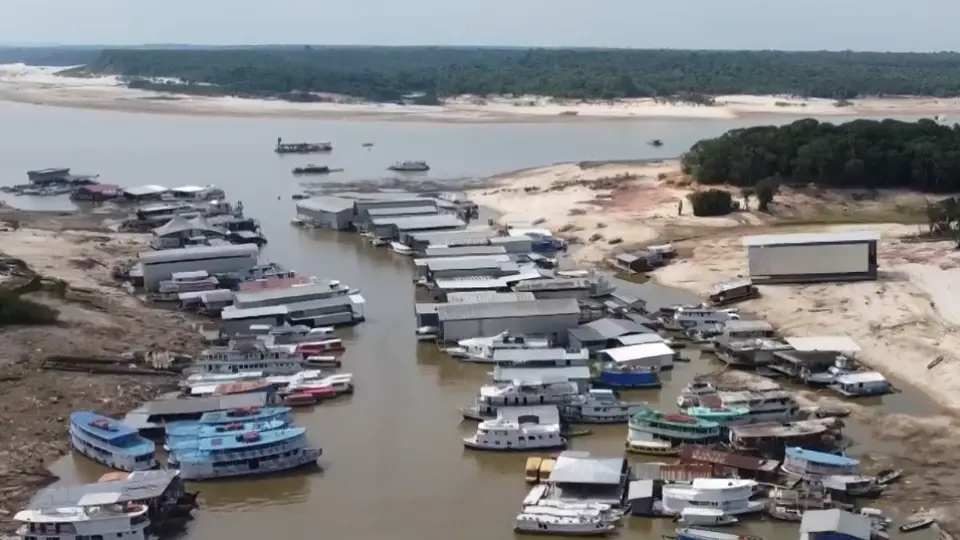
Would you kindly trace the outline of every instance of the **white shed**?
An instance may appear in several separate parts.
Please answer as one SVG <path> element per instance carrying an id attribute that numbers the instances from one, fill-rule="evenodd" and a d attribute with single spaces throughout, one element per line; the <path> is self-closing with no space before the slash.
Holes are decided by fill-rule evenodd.
<path id="1" fill-rule="evenodd" d="M 619 365 L 654 368 L 658 369 L 671 364 L 675 351 L 663 342 L 652 342 L 608 349 L 600 351 L 601 358 L 606 358 Z"/>

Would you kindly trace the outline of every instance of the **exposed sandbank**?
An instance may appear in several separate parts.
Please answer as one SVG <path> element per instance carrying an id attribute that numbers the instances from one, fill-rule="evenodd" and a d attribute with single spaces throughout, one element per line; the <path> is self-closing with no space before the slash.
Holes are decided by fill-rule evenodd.
<path id="1" fill-rule="evenodd" d="M 731 119 L 746 115 L 823 116 L 879 116 L 912 115 L 943 116 L 960 112 L 960 99 L 914 98 L 875 98 L 855 100 L 848 107 L 836 107 L 833 101 L 824 99 L 805 99 L 783 96 L 758 96 L 738 95 L 716 96 L 716 106 L 670 103 L 647 98 L 588 102 L 531 96 L 483 98 L 468 96 L 447 99 L 441 107 L 364 103 L 297 103 L 275 100 L 180 95 L 129 89 L 113 76 L 85 78 L 58 77 L 55 73 L 63 68 L 40 67 L 9 64 L 0 66 L 0 99 L 33 104 L 136 112 L 206 115 L 248 116 L 282 116 L 447 122 L 519 122 L 574 121 L 578 119 L 640 120 L 649 119 Z"/>

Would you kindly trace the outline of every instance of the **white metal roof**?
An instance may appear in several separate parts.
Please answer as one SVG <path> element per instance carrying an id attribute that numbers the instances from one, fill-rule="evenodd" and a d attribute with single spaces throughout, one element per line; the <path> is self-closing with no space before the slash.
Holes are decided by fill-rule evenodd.
<path id="1" fill-rule="evenodd" d="M 331 196 L 312 196 L 311 198 L 303 200 L 297 202 L 296 206 L 298 210 L 305 210 L 319 212 L 327 212 L 338 213 L 344 211 L 353 209 L 355 200 Z"/>
<path id="2" fill-rule="evenodd" d="M 665 341 L 663 337 L 655 333 L 647 333 L 643 334 L 633 334 L 624 336 L 620 336 L 615 339 L 623 345 L 626 346 L 630 346 L 642 344 L 659 343 L 664 343 Z"/>
<path id="3" fill-rule="evenodd" d="M 145 185 L 143 186 L 137 186 L 126 188 L 122 188 L 123 192 L 132 196 L 143 196 L 163 193 L 169 191 L 166 187 L 158 185 Z"/>
<path id="4" fill-rule="evenodd" d="M 823 351 L 849 353 L 858 353 L 862 350 L 857 343 L 847 336 L 809 336 L 805 337 L 787 337 L 783 340 L 797 351 Z"/>
<path id="5" fill-rule="evenodd" d="M 624 458 L 620 457 L 614 458 L 594 458 L 585 452 L 569 452 L 562 453 L 558 456 L 549 480 L 553 483 L 600 484 L 620 484 L 624 465 Z"/>
<path id="6" fill-rule="evenodd" d="M 843 243 L 856 242 L 877 242 L 880 238 L 879 232 L 872 230 L 855 230 L 857 231 L 787 234 L 764 235 L 744 236 L 742 242 L 744 247 L 752 247 L 786 245 Z"/>
<path id="7" fill-rule="evenodd" d="M 508 292 L 486 291 L 472 291 L 470 292 L 453 292 L 447 294 L 447 302 L 451 304 L 470 303 L 503 302 L 530 301 L 536 300 L 535 294 L 528 292 Z"/>
<path id="8" fill-rule="evenodd" d="M 885 378 L 881 373 L 873 371 L 867 372 L 859 372 L 844 374 L 836 377 L 836 382 L 842 384 L 876 383 L 882 382 L 886 382 Z"/>
<path id="9" fill-rule="evenodd" d="M 439 214 L 437 215 L 411 216 L 409 217 L 389 217 L 375 218 L 371 219 L 371 223 L 376 226 L 388 225 L 392 225 L 401 230 L 411 230 L 426 229 L 438 227 L 464 227 L 466 223 L 453 214 Z"/>
<path id="10" fill-rule="evenodd" d="M 239 245 L 228 245 L 202 246 L 144 252 L 138 254 L 139 261 L 144 264 L 167 263 L 172 263 L 184 260 L 201 259 L 211 259 L 231 257 L 248 256 L 256 257 L 259 253 L 257 246 L 252 244 L 243 244 Z"/>
<path id="11" fill-rule="evenodd" d="M 580 314 L 579 305 L 575 299 L 567 298 L 563 299 L 548 299 L 528 301 L 483 303 L 479 304 L 446 304 L 439 307 L 437 312 L 441 321 L 481 319 L 510 318 L 537 316 L 564 315 Z"/>
<path id="12" fill-rule="evenodd" d="M 585 349 L 577 351 L 569 351 L 563 348 L 534 348 L 530 349 L 518 348 L 502 348 L 493 350 L 492 360 L 496 363 L 520 363 L 536 361 L 589 360 L 589 350 Z"/>
<path id="13" fill-rule="evenodd" d="M 601 353 L 605 353 L 615 362 L 620 363 L 629 362 L 635 360 L 667 355 L 673 355 L 674 351 L 663 342 L 653 342 L 602 350 Z"/>
<path id="14" fill-rule="evenodd" d="M 511 262 L 510 256 L 505 254 L 498 255 L 486 255 L 455 257 L 438 258 L 426 259 L 427 268 L 431 271 L 458 270 L 487 269 L 498 269 L 502 263 Z"/>
<path id="15" fill-rule="evenodd" d="M 523 416 L 538 416 L 538 425 L 557 424 L 560 422 L 559 411 L 557 405 L 539 405 L 535 406 L 501 407 L 497 408 L 497 414 L 498 418 L 508 421 L 516 421 Z"/>
<path id="16" fill-rule="evenodd" d="M 496 278 L 484 277 L 468 277 L 441 279 L 435 280 L 435 284 L 438 289 L 449 291 L 461 290 L 459 291 L 505 288 L 515 283 L 526 280 L 540 279 L 544 275 L 534 266 L 532 265 L 520 266 L 519 273 Z"/>
<path id="17" fill-rule="evenodd" d="M 493 378 L 495 382 L 511 382 L 515 381 L 532 382 L 543 380 L 545 378 L 562 376 L 574 381 L 583 381 L 591 379 L 589 366 L 536 367 L 513 367 L 495 366 Z"/>
<path id="18" fill-rule="evenodd" d="M 806 510 L 803 514 L 800 530 L 806 535 L 816 536 L 810 533 L 837 533 L 852 539 L 869 540 L 872 535 L 871 519 L 866 516 L 855 514 L 838 509 L 829 509 L 827 510 Z"/>
<path id="19" fill-rule="evenodd" d="M 186 185 L 170 189 L 170 191 L 174 192 L 187 193 L 198 193 L 206 190 L 208 187 L 192 185 Z"/>

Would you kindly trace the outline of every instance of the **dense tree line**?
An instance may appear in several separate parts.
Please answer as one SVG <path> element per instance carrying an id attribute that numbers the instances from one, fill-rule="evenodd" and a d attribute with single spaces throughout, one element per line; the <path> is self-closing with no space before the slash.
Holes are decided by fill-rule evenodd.
<path id="1" fill-rule="evenodd" d="M 435 96 L 531 94 L 571 98 L 611 99 L 629 97 L 697 96 L 727 94 L 782 94 L 843 99 L 866 95 L 905 95 L 960 96 L 960 53 L 903 53 L 734 51 L 535 49 L 442 47 L 302 47 L 191 49 L 107 49 L 88 67 L 92 70 L 142 78 L 169 77 L 192 83 L 192 92 L 286 97 L 308 93 L 335 93 L 379 101 L 395 101 L 407 94 L 420 92 Z M 171 85 L 139 81 L 140 86 L 167 89 Z"/>
<path id="2" fill-rule="evenodd" d="M 783 126 L 763 126 L 732 130 L 719 137 L 698 142 L 683 157 L 684 169 L 700 182 L 706 184 L 728 184 L 751 187 L 761 182 L 810 183 L 839 187 L 888 188 L 906 188 L 927 192 L 960 192 L 960 125 L 946 126 L 932 120 L 921 120 L 917 122 L 859 120 L 836 125 L 805 118 Z"/>

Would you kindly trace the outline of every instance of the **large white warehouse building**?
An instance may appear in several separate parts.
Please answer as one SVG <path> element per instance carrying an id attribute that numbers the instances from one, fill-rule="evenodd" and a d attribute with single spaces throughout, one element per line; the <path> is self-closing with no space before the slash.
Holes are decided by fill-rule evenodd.
<path id="1" fill-rule="evenodd" d="M 743 238 L 743 244 L 747 251 L 750 277 L 754 283 L 788 283 L 877 279 L 878 270 L 877 257 L 877 245 L 880 237 L 876 231 L 865 230 L 845 232 L 748 236 Z"/>

